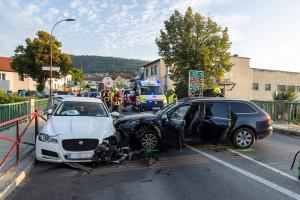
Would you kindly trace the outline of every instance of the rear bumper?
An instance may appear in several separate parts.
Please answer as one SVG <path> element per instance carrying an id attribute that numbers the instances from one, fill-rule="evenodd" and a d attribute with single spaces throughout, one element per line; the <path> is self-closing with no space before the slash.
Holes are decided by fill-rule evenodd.
<path id="1" fill-rule="evenodd" d="M 140 105 L 142 110 L 149 111 L 162 109 L 160 108 L 164 107 L 164 105 L 160 103 L 156 104 L 152 103 L 141 103 Z"/>
<path id="2" fill-rule="evenodd" d="M 270 126 L 263 129 L 259 130 L 257 130 L 257 139 L 261 139 L 271 136 L 273 132 L 273 128 Z"/>

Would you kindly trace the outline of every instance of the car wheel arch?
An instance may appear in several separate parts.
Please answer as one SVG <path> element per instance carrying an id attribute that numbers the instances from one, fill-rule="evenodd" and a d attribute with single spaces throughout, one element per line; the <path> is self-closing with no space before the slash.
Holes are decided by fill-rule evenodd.
<path id="1" fill-rule="evenodd" d="M 157 133 L 161 139 L 162 137 L 162 133 L 160 132 L 162 132 L 160 128 L 156 125 L 155 124 L 142 122 L 142 123 L 137 126 L 136 127 L 136 131 L 134 132 L 137 132 L 142 129 L 150 129 L 150 130 L 154 129 Z M 138 138 L 142 136 L 138 135 L 136 137 Z"/>
<path id="2" fill-rule="evenodd" d="M 248 125 L 241 125 L 233 129 L 232 133 L 231 131 L 230 139 L 232 140 L 234 135 L 236 131 L 240 130 L 242 128 L 247 128 L 251 130 L 253 132 L 255 141 L 257 140 L 257 133 L 255 129 L 255 128 L 252 127 Z"/>

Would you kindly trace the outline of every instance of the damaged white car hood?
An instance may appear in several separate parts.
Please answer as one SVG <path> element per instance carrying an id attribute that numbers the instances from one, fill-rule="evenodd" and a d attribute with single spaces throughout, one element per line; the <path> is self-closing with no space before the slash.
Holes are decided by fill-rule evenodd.
<path id="1" fill-rule="evenodd" d="M 56 136 L 61 139 L 73 139 L 80 138 L 99 139 L 100 142 L 105 138 L 115 134 L 115 129 L 113 125 L 113 120 L 109 117 L 100 117 L 78 116 L 51 116 L 44 127 L 42 133 L 48 134 L 50 136 Z"/>

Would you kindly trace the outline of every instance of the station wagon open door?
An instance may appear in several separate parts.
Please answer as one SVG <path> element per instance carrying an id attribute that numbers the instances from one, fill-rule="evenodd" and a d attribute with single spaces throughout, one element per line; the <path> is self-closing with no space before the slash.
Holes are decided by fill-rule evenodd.
<path id="1" fill-rule="evenodd" d="M 233 127 L 236 122 L 236 115 L 230 111 L 230 107 L 228 103 L 215 101 L 216 102 L 206 102 L 204 106 L 205 106 L 204 111 L 205 109 L 204 115 L 200 121 L 200 130 L 202 137 L 203 140 L 209 142 L 209 143 L 218 144 L 226 138 L 226 137 L 231 131 Z"/>

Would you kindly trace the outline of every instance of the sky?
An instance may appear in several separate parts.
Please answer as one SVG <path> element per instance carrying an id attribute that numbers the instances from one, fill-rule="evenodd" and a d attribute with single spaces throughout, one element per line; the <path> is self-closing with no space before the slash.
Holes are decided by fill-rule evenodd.
<path id="1" fill-rule="evenodd" d="M 177 10 L 184 13 L 189 6 L 196 12 L 210 16 L 223 27 L 228 27 L 232 45 L 230 50 L 231 54 L 238 54 L 239 56 L 252 58 L 250 62 L 251 67 L 300 72 L 300 0 L 294 0 L 167 0 L 48 0 L 0 0 L 0 56 L 13 56 L 15 47 L 20 44 L 28 37 L 34 37 L 37 30 L 51 31 L 52 26 L 58 21 L 67 18 L 76 18 L 76 22 L 64 22 L 55 27 L 54 34 L 63 44 L 63 50 L 69 54 L 110 56 L 151 60 L 159 58 L 155 38 L 159 36 L 160 30 L 164 28 L 164 22 Z"/>

